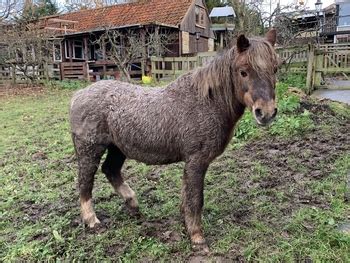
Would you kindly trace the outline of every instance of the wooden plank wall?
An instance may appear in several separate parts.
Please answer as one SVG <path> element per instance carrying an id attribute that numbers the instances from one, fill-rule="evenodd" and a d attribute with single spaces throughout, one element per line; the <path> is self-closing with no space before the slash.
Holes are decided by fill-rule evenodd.
<path id="1" fill-rule="evenodd" d="M 60 68 L 61 72 L 61 76 L 62 80 L 87 80 L 88 78 L 88 63 L 86 62 L 61 62 Z"/>

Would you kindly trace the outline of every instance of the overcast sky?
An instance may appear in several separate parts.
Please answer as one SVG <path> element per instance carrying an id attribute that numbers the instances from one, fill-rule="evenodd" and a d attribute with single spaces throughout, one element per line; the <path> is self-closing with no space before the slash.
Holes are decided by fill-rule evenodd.
<path id="1" fill-rule="evenodd" d="M 276 6 L 279 1 L 282 8 L 284 6 L 294 5 L 300 2 L 300 0 L 271 0 L 272 4 L 272 10 Z M 304 2 L 307 8 L 310 9 L 315 9 L 315 4 L 316 0 L 304 0 Z M 322 4 L 322 8 L 324 8 L 330 5 L 336 1 L 334 0 L 321 0 Z M 264 3 L 267 9 L 269 10 L 270 2 L 270 0 L 264 0 Z"/>

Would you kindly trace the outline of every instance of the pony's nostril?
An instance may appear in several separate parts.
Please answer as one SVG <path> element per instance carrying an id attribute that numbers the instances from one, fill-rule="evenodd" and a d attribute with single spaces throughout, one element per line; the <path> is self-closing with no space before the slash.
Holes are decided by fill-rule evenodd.
<path id="1" fill-rule="evenodd" d="M 277 114 L 278 111 L 276 107 L 272 116 L 272 118 L 275 118 Z"/>
<path id="2" fill-rule="evenodd" d="M 263 116 L 262 110 L 260 108 L 256 108 L 258 109 L 255 109 L 255 116 L 258 118 L 262 118 Z"/>

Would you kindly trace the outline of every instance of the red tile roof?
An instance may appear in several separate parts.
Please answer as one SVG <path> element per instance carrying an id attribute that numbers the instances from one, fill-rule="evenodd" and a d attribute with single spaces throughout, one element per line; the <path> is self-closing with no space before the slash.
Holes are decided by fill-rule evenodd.
<path id="1" fill-rule="evenodd" d="M 83 10 L 65 14 L 58 16 L 59 19 L 78 21 L 73 28 L 79 32 L 83 32 L 106 28 L 107 27 L 122 27 L 136 25 L 144 25 L 154 23 L 163 24 L 171 26 L 178 26 L 186 14 L 192 3 L 192 0 L 141 0 L 137 2 L 125 4 L 121 4 L 94 9 Z"/>

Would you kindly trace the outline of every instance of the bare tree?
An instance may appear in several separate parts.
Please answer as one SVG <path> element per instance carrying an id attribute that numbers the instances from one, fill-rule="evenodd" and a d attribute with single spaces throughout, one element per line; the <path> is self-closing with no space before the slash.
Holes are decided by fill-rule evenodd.
<path id="1" fill-rule="evenodd" d="M 229 3 L 233 8 L 235 10 L 236 16 L 236 31 L 235 29 L 236 34 L 239 33 L 244 33 L 250 35 L 259 35 L 262 27 L 261 22 L 261 17 L 260 19 L 261 14 L 251 7 L 250 3 L 246 3 L 246 1 L 236 0 L 230 0 Z"/>
<path id="2" fill-rule="evenodd" d="M 157 30 L 153 32 L 132 30 L 122 31 L 110 29 L 106 29 L 106 31 L 94 42 L 101 47 L 105 47 L 105 51 L 106 59 L 112 61 L 117 66 L 119 70 L 129 83 L 131 79 L 129 72 L 132 64 L 137 60 L 145 61 L 148 56 L 154 55 L 161 56 L 168 50 L 167 45 L 174 41 L 175 36 L 169 32 L 165 33 L 159 33 Z"/>
<path id="3" fill-rule="evenodd" d="M 1 22 L 9 18 L 17 11 L 18 11 L 19 5 L 19 1 L 17 0 L 4 0 L 0 1 L 0 22 Z"/>
<path id="4" fill-rule="evenodd" d="M 21 23 L 22 24 L 13 24 L 6 27 L 3 37 L 0 41 L 1 49 L 1 53 L 0 63 L 13 69 L 13 74 L 18 75 L 27 80 L 30 80 L 31 83 L 35 83 L 43 75 L 38 72 L 44 69 L 42 68 L 53 60 L 53 47 L 54 49 L 53 37 L 50 33 L 42 29 L 39 24 L 29 23 L 25 24 Z"/>

